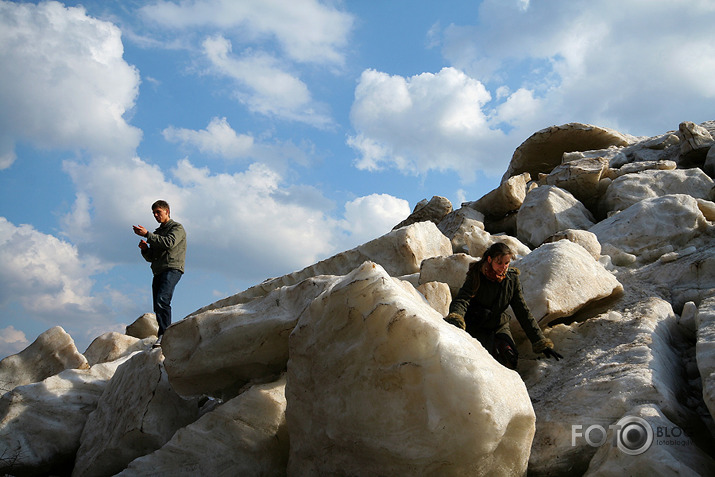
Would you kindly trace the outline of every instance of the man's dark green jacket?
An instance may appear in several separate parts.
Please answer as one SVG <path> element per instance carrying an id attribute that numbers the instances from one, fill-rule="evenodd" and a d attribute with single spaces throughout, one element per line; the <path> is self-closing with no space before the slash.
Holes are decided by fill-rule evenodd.
<path id="1" fill-rule="evenodd" d="M 153 275 L 169 269 L 175 269 L 184 272 L 186 248 L 186 234 L 182 225 L 170 218 L 166 223 L 162 224 L 152 233 L 148 233 L 146 240 L 149 245 L 148 249 L 142 251 L 142 255 L 146 261 L 150 262 Z"/>

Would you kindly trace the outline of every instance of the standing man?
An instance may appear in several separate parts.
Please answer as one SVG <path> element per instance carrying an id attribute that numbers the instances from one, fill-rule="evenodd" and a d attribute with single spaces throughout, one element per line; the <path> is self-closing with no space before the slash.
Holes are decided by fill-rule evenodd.
<path id="1" fill-rule="evenodd" d="M 170 218 L 170 211 L 169 204 L 163 200 L 158 200 L 152 206 L 153 216 L 160 225 L 152 234 L 142 225 L 133 226 L 134 233 L 147 239 L 139 242 L 141 253 L 145 260 L 151 263 L 151 269 L 153 273 L 152 289 L 153 301 L 153 307 L 159 327 L 157 345 L 159 345 L 164 332 L 171 323 L 171 300 L 176 286 L 184 272 L 186 245 L 186 234 L 182 225 Z"/>

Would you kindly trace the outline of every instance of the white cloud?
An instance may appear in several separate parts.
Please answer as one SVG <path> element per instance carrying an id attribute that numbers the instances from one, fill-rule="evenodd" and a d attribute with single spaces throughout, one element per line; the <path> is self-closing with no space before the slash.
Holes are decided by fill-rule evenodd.
<path id="1" fill-rule="evenodd" d="M 233 32 L 236 37 L 246 43 L 252 43 L 277 41 L 286 55 L 295 61 L 304 62 L 343 64 L 344 60 L 343 50 L 347 44 L 348 36 L 352 29 L 354 20 L 352 16 L 331 6 L 314 0 L 293 0 L 288 2 L 281 0 L 243 0 L 239 2 L 232 0 L 185 0 L 180 2 L 158 1 L 141 9 L 145 17 L 166 27 L 185 29 L 189 28 L 210 27 Z"/>
<path id="2" fill-rule="evenodd" d="M 493 152 L 499 150 L 504 134 L 490 125 L 485 105 L 491 100 L 491 96 L 482 83 L 453 68 L 445 68 L 436 74 L 426 73 L 407 78 L 370 70 L 364 71 L 355 92 L 355 99 L 351 112 L 351 122 L 357 134 L 349 138 L 348 143 L 361 154 L 356 164 L 360 169 L 375 170 L 385 167 L 394 167 L 406 173 L 422 174 L 432 170 L 457 170 L 465 180 L 474 179 L 477 169 L 495 175 L 504 169 L 506 163 L 495 160 Z"/>
<path id="3" fill-rule="evenodd" d="M 459 188 L 456 192 L 456 199 L 455 202 L 454 200 L 455 208 L 458 208 L 455 206 L 459 203 L 461 207 L 461 204 L 467 201 L 468 193 L 466 190 Z"/>
<path id="4" fill-rule="evenodd" d="M 153 222 L 150 209 L 151 204 L 160 197 L 172 203 L 177 201 L 181 195 L 181 188 L 167 180 L 158 166 L 148 164 L 137 157 L 127 161 L 120 161 L 98 156 L 89 163 L 65 161 L 64 168 L 74 182 L 76 190 L 76 199 L 71 213 L 62 219 L 63 233 L 75 244 L 84 245 L 93 244 L 89 248 L 104 261 L 113 264 L 134 261 L 136 251 L 133 246 L 130 252 L 126 247 L 128 237 L 139 239 L 132 234 L 131 225 L 140 224 L 150 228 Z"/>
<path id="5" fill-rule="evenodd" d="M 94 257 L 81 254 L 78 247 L 56 237 L 40 232 L 30 225 L 14 225 L 5 218 L 0 216 L 0 312 L 5 320 L 21 323 L 25 326 L 43 331 L 60 323 L 79 345 L 86 344 L 100 333 L 122 328 L 115 322 L 126 309 L 136 310 L 136 304 L 125 306 L 127 298 L 117 291 L 95 293 L 95 276 L 107 269 Z M 28 345 L 23 333 L 7 329 L 2 334 L 6 341 L 0 340 L 0 354 L 19 351 Z"/>
<path id="6" fill-rule="evenodd" d="M 0 261 L 3 265 L 0 270 L 0 304 L 5 304 L 11 300 L 18 300 L 26 309 L 36 312 L 49 314 L 67 307 L 83 312 L 89 312 L 97 308 L 98 302 L 90 294 L 92 283 L 89 277 L 100 270 L 99 264 L 85 257 L 80 258 L 77 248 L 71 244 L 40 232 L 29 225 L 16 226 L 0 216 Z"/>
<path id="7" fill-rule="evenodd" d="M 400 199 L 387 194 L 372 194 L 367 196 L 359 197 L 346 203 L 343 225 L 345 229 L 350 235 L 350 241 L 356 245 L 364 243 L 390 232 L 393 227 L 408 217 L 411 212 L 409 204 L 406 200 Z"/>
<path id="8" fill-rule="evenodd" d="M 501 123 L 515 124 L 526 123 L 530 124 L 535 118 L 539 117 L 540 112 L 543 107 L 543 101 L 534 97 L 533 91 L 527 90 L 522 88 L 511 94 L 505 97 L 508 98 L 496 108 L 495 120 Z"/>
<path id="9" fill-rule="evenodd" d="M 172 142 L 178 142 L 196 147 L 199 151 L 220 156 L 229 159 L 236 159 L 249 157 L 254 145 L 254 140 L 252 136 L 244 134 L 238 134 L 231 127 L 225 118 L 213 118 L 205 130 L 198 131 L 181 128 L 169 127 L 162 132 L 166 140 Z"/>
<path id="10" fill-rule="evenodd" d="M 9 167 L 14 163 L 17 157 L 15 150 L 15 143 L 14 139 L 7 134 L 0 133 L 0 171 Z"/>
<path id="11" fill-rule="evenodd" d="M 14 328 L 12 325 L 0 330 L 0 359 L 13 354 L 16 354 L 26 348 L 30 343 L 23 332 Z"/>
<path id="12" fill-rule="evenodd" d="M 215 270 L 220 270 L 232 276 L 257 281 L 265 279 L 260 273 L 282 274 L 304 267 L 330 255 L 335 249 L 335 222 L 326 216 L 325 211 L 332 206 L 318 191 L 310 187 L 293 187 L 285 185 L 281 176 L 266 165 L 254 163 L 244 172 L 229 174 L 214 174 L 205 168 L 196 168 L 187 160 L 181 160 L 173 172 L 182 187 L 179 209 L 191 234 L 190 243 L 202 244 L 191 251 L 198 263 Z"/>
<path id="13" fill-rule="evenodd" d="M 520 10 L 525 11 L 529 8 L 530 2 L 530 0 L 516 0 L 517 2 L 517 6 Z"/>
<path id="14" fill-rule="evenodd" d="M 715 44 L 711 26 L 715 20 L 715 8 L 711 2 L 693 2 L 685 9 L 678 9 L 678 21 L 674 21 L 672 2 L 661 0 L 646 2 L 624 2 L 613 0 L 594 2 L 579 0 L 571 2 L 504 2 L 500 0 L 486 0 L 480 7 L 479 18 L 489 19 L 476 25 L 451 25 L 444 30 L 443 54 L 457 68 L 495 88 L 506 84 L 513 90 L 529 91 L 540 104 L 535 123 L 532 118 L 513 118 L 511 126 L 527 131 L 570 121 L 586 122 L 610 127 L 636 135 L 656 134 L 676 127 L 684 119 L 699 122 L 710 119 L 715 105 L 715 83 L 709 79 L 715 75 Z M 504 24 L 510 25 L 508 36 L 503 34 Z"/>
<path id="15" fill-rule="evenodd" d="M 276 141 L 271 142 L 271 135 L 265 134 L 258 138 L 250 134 L 239 134 L 233 129 L 225 118 L 213 117 L 204 130 L 193 130 L 171 126 L 163 130 L 162 134 L 167 141 L 180 144 L 186 149 L 195 149 L 204 154 L 230 160 L 252 160 L 266 164 L 277 170 L 286 170 L 290 164 L 308 165 L 312 160 L 314 153 L 312 143 L 305 141 L 298 146 L 289 141 L 283 143 Z"/>
<path id="16" fill-rule="evenodd" d="M 290 120 L 303 122 L 319 127 L 326 127 L 332 123 L 329 117 L 323 110 L 327 109 L 313 100 L 307 86 L 294 75 L 286 71 L 284 65 L 276 58 L 263 52 L 247 51 L 240 57 L 232 56 L 232 44 L 226 38 L 219 36 L 206 39 L 203 44 L 204 53 L 218 74 L 227 76 L 237 82 L 237 88 L 234 93 L 239 101 L 243 103 L 252 111 L 262 114 Z"/>
<path id="17" fill-rule="evenodd" d="M 66 149 L 84 149 L 92 153 L 125 154 L 135 149 L 141 137 L 141 131 L 127 124 L 123 116 L 133 107 L 138 92 L 139 76 L 136 70 L 122 59 L 123 51 L 119 29 L 112 24 L 88 17 L 82 7 L 66 8 L 58 2 L 48 2 L 39 4 L 0 2 L 0 168 L 8 167 L 14 159 L 14 144 L 20 141 L 30 141 L 40 147 Z"/>

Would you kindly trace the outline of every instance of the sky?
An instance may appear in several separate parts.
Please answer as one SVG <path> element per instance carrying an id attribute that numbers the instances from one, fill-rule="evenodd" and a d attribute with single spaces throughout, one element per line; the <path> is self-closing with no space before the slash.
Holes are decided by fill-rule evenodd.
<path id="1" fill-rule="evenodd" d="M 63 326 L 82 353 L 95 337 L 110 331 L 120 331 L 151 308 L 151 271 L 139 253 L 132 225 L 156 228 L 150 206 L 157 198 L 169 201 L 172 218 L 183 224 L 189 237 L 185 274 L 177 286 L 173 302 L 174 322 L 206 305 L 271 278 L 289 273 L 388 233 L 420 201 L 436 195 L 448 198 L 456 209 L 497 187 L 516 147 L 535 132 L 552 125 L 579 121 L 638 136 L 653 136 L 677 129 L 680 122 L 715 120 L 715 3 L 710 0 L 444 0 L 239 0 L 89 0 L 81 2 L 0 2 L 0 358 L 21 351 L 52 326 Z"/>

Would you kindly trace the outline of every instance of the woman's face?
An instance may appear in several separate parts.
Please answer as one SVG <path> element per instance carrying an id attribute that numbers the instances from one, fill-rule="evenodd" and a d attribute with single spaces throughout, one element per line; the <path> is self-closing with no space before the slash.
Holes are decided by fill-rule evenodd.
<path id="1" fill-rule="evenodd" d="M 488 262 L 496 274 L 496 275 L 501 277 L 505 276 L 509 265 L 511 260 L 511 255 L 502 255 L 494 258 L 486 257 Z"/>

